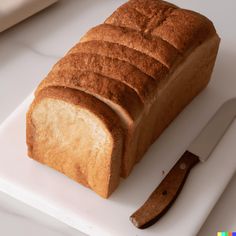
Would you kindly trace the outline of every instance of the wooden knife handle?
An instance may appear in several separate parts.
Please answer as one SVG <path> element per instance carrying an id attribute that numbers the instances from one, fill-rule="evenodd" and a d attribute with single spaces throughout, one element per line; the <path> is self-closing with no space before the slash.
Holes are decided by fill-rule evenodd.
<path id="1" fill-rule="evenodd" d="M 130 218 L 133 224 L 138 228 L 143 229 L 148 227 L 152 225 L 157 221 L 166 213 L 177 197 L 181 190 L 189 173 L 193 166 L 194 166 L 199 162 L 199 158 L 195 155 L 188 151 L 186 151 L 170 171 L 160 184 L 154 191 L 147 200 Z"/>

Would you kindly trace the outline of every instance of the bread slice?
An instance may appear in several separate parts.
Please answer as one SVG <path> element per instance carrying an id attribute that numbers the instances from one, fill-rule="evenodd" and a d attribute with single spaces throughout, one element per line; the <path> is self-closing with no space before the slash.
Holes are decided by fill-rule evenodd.
<path id="1" fill-rule="evenodd" d="M 125 61 L 131 64 L 136 67 L 144 73 L 148 75 L 157 80 L 159 80 L 165 77 L 169 71 L 168 68 L 159 62 L 143 53 L 142 53 L 138 51 L 116 43 L 112 43 L 103 41 L 87 41 L 89 42 L 80 43 L 76 44 L 68 53 L 69 54 L 82 53 L 97 54 L 108 57 L 121 60 L 121 61 Z"/>
<path id="2" fill-rule="evenodd" d="M 37 90 L 36 94 L 47 87 L 55 86 L 62 87 L 66 87 L 83 91 L 94 96 L 98 99 L 109 105 L 121 118 L 121 119 L 126 121 L 128 125 L 138 119 L 143 111 L 143 104 L 136 92 L 128 86 L 124 84 L 119 81 L 111 79 L 96 73 L 89 71 L 81 71 L 76 67 L 70 66 L 69 70 L 67 64 L 62 64 L 59 69 L 54 70 L 42 81 Z"/>
<path id="3" fill-rule="evenodd" d="M 29 155 L 36 160 L 53 168 L 59 171 L 78 182 L 90 188 L 103 197 L 108 197 L 118 185 L 120 177 L 121 160 L 123 152 L 123 131 L 118 117 L 108 106 L 88 94 L 68 88 L 54 87 L 43 89 L 37 96 L 37 98 L 31 106 L 27 115 L 27 142 L 29 149 Z"/>
<path id="4" fill-rule="evenodd" d="M 116 26 L 107 24 L 102 24 L 91 29 L 81 38 L 80 42 L 86 42 L 95 40 L 98 41 L 104 41 L 113 43 L 117 43 L 130 48 L 134 49 L 143 53 L 155 59 L 164 65 L 169 69 L 177 59 L 179 52 L 171 45 L 169 43 L 158 37 L 153 37 L 150 35 L 143 35 L 143 33 L 137 31 L 129 28 Z"/>

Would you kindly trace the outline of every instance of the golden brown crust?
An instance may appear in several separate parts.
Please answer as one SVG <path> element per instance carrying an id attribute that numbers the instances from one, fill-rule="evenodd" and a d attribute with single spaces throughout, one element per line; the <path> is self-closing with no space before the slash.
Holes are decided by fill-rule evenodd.
<path id="1" fill-rule="evenodd" d="M 161 25 L 152 31 L 152 35 L 161 37 L 172 45 L 182 53 L 183 53 L 201 44 L 208 38 L 216 33 L 213 25 L 211 21 L 210 21 L 205 17 L 198 13 L 192 11 L 181 9 L 177 9 L 171 12 L 171 13 Z"/>
<path id="2" fill-rule="evenodd" d="M 68 67 L 63 64 L 60 67 L 60 69 L 54 70 L 43 80 L 36 91 L 36 95 L 43 89 L 47 87 L 54 86 L 66 87 L 80 90 L 84 91 L 89 94 L 98 95 L 98 99 L 102 100 L 104 98 L 112 102 L 116 105 L 120 106 L 123 111 L 130 121 L 130 122 L 135 120 L 139 117 L 143 110 L 143 103 L 135 92 L 128 86 L 116 80 L 111 79 L 93 72 L 85 71 L 81 71 L 71 67 L 68 71 Z"/>
<path id="3" fill-rule="evenodd" d="M 148 76 L 138 69 L 127 62 L 116 59 L 94 54 L 82 53 L 77 53 L 75 54 L 70 54 L 61 59 L 58 63 L 54 66 L 53 71 L 59 70 L 63 66 L 69 70 L 72 68 L 75 68 L 81 71 L 91 71 L 124 83 L 134 90 L 140 97 L 144 102 L 149 100 L 155 91 L 156 85 L 157 87 L 157 82 L 153 78 Z"/>
<path id="4" fill-rule="evenodd" d="M 115 11 L 110 17 L 106 19 L 105 23 L 108 24 L 124 27 L 127 27 L 138 31 L 142 31 L 145 30 L 148 19 L 145 15 L 141 13 L 134 8 L 129 7 L 129 5 L 128 4 L 124 4 Z"/>
<path id="5" fill-rule="evenodd" d="M 108 24 L 124 27 L 126 27 L 137 30 L 138 31 L 143 31 L 146 27 L 146 26 L 148 19 L 145 15 L 141 13 L 134 8 L 129 7 L 129 5 L 128 4 L 124 4 L 115 11 L 111 16 L 106 19 L 105 23 Z"/>
<path id="6" fill-rule="evenodd" d="M 178 8 L 177 6 L 171 3 L 165 1 L 157 0 L 131 0 L 127 2 L 127 5 L 135 9 L 139 12 L 144 15 L 150 19 L 154 17 L 159 14 L 160 11 L 164 11 L 169 8 Z"/>
<path id="7" fill-rule="evenodd" d="M 154 59 L 150 57 L 145 54 L 133 49 L 120 45 L 116 43 L 112 43 L 103 41 L 87 41 L 89 42 L 80 43 L 76 44 L 68 53 L 68 54 L 79 53 L 84 53 L 97 54 L 117 59 L 128 62 L 142 71 L 146 74 L 157 80 L 165 78 L 168 72 L 168 68 Z"/>
<path id="8" fill-rule="evenodd" d="M 141 32 L 148 37 L 158 37 L 164 40 L 177 49 L 180 53 L 184 53 L 194 47 L 201 44 L 205 40 L 216 33 L 213 24 L 205 17 L 198 13 L 184 9 L 180 9 L 176 6 L 163 1 L 155 0 L 132 0 L 117 9 L 105 22 L 105 23 L 123 27 L 127 27 Z M 133 13 L 136 12 L 136 15 Z"/>
<path id="9" fill-rule="evenodd" d="M 109 176 L 104 176 L 104 179 L 108 178 L 109 180 L 105 183 L 96 183 L 102 186 L 98 187 L 103 191 L 98 193 L 102 196 L 106 198 L 112 193 L 119 183 L 120 175 L 121 156 L 123 152 L 122 150 L 124 137 L 124 131 L 121 125 L 120 119 L 115 112 L 102 102 L 101 102 L 92 96 L 80 91 L 74 89 L 58 87 L 50 87 L 42 90 L 38 93 L 36 98 L 32 104 L 27 114 L 27 142 L 29 150 L 28 152 L 30 157 L 34 159 L 35 155 L 31 155 L 35 152 L 33 151 L 34 141 L 34 126 L 31 119 L 33 110 L 37 104 L 46 98 L 58 99 L 78 106 L 84 108 L 88 110 L 98 117 L 103 123 L 109 131 L 113 139 L 113 153 L 111 157 L 109 162 L 106 167 L 110 174 Z M 78 168 L 78 175 L 76 180 L 89 188 L 88 183 Z M 104 172 L 101 169 L 101 176 Z M 65 170 L 66 172 L 70 170 Z M 107 173 L 105 170 L 104 173 Z M 93 108 L 96 107 L 96 109 Z"/>
<path id="10" fill-rule="evenodd" d="M 150 32 L 153 29 L 159 26 L 168 16 L 173 10 L 177 8 L 176 6 L 163 1 L 151 0 L 145 0 L 143 1 L 130 1 L 125 4 L 116 10 L 105 22 L 105 23 L 123 27 L 127 27 L 132 29 L 146 33 Z"/>
<path id="11" fill-rule="evenodd" d="M 95 40 L 108 41 L 106 42 L 116 43 L 134 49 L 143 53 L 155 59 L 167 67 L 170 68 L 176 60 L 179 54 L 177 50 L 172 46 L 168 43 L 162 39 L 158 37 L 153 37 L 149 34 L 145 35 L 141 32 L 129 28 L 121 27 L 107 24 L 103 24 L 93 28 L 89 31 L 87 33 L 83 38 L 82 36 L 81 42 L 86 42 Z"/>

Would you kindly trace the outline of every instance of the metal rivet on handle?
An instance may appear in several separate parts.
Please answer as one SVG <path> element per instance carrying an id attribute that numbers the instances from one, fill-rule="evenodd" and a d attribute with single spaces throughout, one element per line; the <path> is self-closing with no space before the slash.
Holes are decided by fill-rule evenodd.
<path id="1" fill-rule="evenodd" d="M 186 169 L 186 164 L 185 163 L 181 163 L 180 166 L 181 171 L 182 170 Z"/>

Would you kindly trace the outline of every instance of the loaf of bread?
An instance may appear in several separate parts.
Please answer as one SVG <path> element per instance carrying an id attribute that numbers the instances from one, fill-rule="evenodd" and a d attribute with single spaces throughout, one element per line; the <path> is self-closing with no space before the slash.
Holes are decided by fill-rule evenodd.
<path id="1" fill-rule="evenodd" d="M 27 135 L 28 153 L 30 157 L 59 171 L 76 181 L 90 188 L 106 199 L 117 187 L 121 177 L 127 178 L 135 164 L 139 161 L 150 146 L 170 123 L 191 100 L 208 84 L 214 65 L 220 40 L 211 21 L 202 15 L 189 10 L 181 9 L 174 5 L 160 0 L 130 0 L 115 11 L 104 23 L 89 30 L 81 40 L 60 60 L 56 64 L 51 71 L 38 87 L 35 93 L 35 98 L 27 114 Z"/>

